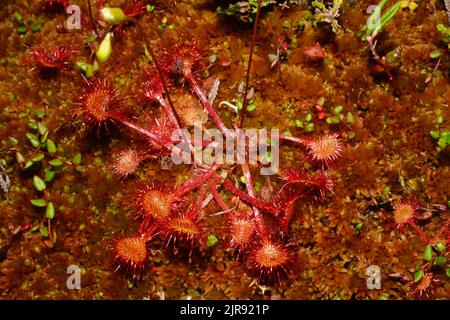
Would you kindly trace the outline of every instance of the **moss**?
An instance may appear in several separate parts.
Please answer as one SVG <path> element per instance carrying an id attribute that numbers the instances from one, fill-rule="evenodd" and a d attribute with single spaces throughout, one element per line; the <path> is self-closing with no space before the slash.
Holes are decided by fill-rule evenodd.
<path id="1" fill-rule="evenodd" d="M 348 140 L 344 156 L 336 169 L 336 194 L 326 203 L 298 202 L 291 225 L 293 241 L 299 252 L 296 280 L 271 289 L 287 299 L 377 299 L 381 297 L 392 299 L 411 298 L 407 284 L 390 279 L 388 274 L 399 273 L 411 277 L 409 270 L 419 263 L 425 246 L 410 229 L 400 234 L 390 226 L 390 207 L 382 204 L 406 192 L 417 195 L 424 204 L 447 204 L 450 193 L 449 157 L 436 151 L 436 143 L 429 137 L 429 131 L 435 129 L 435 110 L 443 109 L 444 129 L 449 129 L 450 110 L 446 105 L 450 97 L 448 78 L 450 61 L 448 55 L 442 55 L 439 70 L 430 84 L 424 84 L 437 62 L 428 55 L 438 48 L 445 50 L 435 25 L 446 22 L 445 11 L 430 11 L 423 4 L 413 13 L 404 10 L 386 29 L 379 41 L 379 52 L 389 52 L 400 45 L 402 49 L 395 72 L 401 91 L 401 96 L 395 96 L 385 78 L 372 74 L 367 47 L 354 36 L 368 16 L 363 14 L 370 1 L 356 1 L 353 7 L 344 6 L 339 19 L 340 31 L 331 37 L 325 28 L 312 26 L 304 8 L 266 11 L 261 22 L 250 83 L 255 89 L 256 109 L 246 119 L 247 127 L 276 127 L 303 136 L 303 128 L 295 128 L 295 119 L 304 119 L 309 112 L 313 115 L 314 131 L 306 136 L 335 131 L 355 138 Z M 32 47 L 86 43 L 92 45 L 96 42 L 86 30 L 60 33 L 58 26 L 64 23 L 64 15 L 51 16 L 38 9 L 38 1 L 10 1 L 0 9 L 0 64 L 0 86 L 6 94 L 0 98 L 0 120 L 1 158 L 7 158 L 13 170 L 9 175 L 13 181 L 9 201 L 0 199 L 0 297 L 6 299 L 126 299 L 159 298 L 256 299 L 264 296 L 241 262 L 235 260 L 220 240 L 211 250 L 211 256 L 203 256 L 189 264 L 158 249 L 162 244 L 152 245 L 149 267 L 143 280 L 131 286 L 120 274 L 114 274 L 106 248 L 116 235 L 131 232 L 136 226 L 128 218 L 134 212 L 126 197 L 134 190 L 136 180 L 170 182 L 186 180 L 188 168 L 175 166 L 161 172 L 159 162 L 148 160 L 133 179 L 120 182 L 111 174 L 109 164 L 113 154 L 132 141 L 139 143 L 139 138 L 112 125 L 105 131 L 79 127 L 71 114 L 85 84 L 74 66 L 47 79 L 25 62 Z M 165 4 L 158 0 L 155 10 L 139 19 L 147 36 L 158 50 L 195 39 L 206 58 L 214 53 L 218 60 L 209 70 L 210 76 L 222 80 L 217 99 L 229 101 L 236 97 L 238 83 L 243 81 L 249 49 L 251 30 L 225 20 L 209 7 L 186 1 L 173 6 L 170 11 L 159 11 Z M 47 223 L 41 212 L 32 210 L 29 200 L 32 192 L 29 176 L 14 162 L 15 152 L 7 143 L 10 135 L 18 140 L 18 146 L 32 153 L 25 135 L 36 107 L 48 107 L 46 123 L 63 159 L 72 159 L 77 152 L 82 154 L 82 173 L 70 167 L 57 174 L 52 182 L 51 195 L 59 207 L 50 227 L 58 233 L 56 243 L 50 246 L 47 238 L 40 237 L 39 228 Z M 97 73 L 119 87 L 124 96 L 133 93 L 135 77 L 146 58 L 140 31 L 132 26 L 126 29 L 122 37 L 113 39 L 113 54 Z M 322 96 L 331 107 L 340 105 L 354 117 L 351 125 L 343 121 L 333 127 L 316 119 L 314 104 Z M 73 263 L 83 266 L 83 290 L 65 290 L 66 267 Z M 382 291 L 369 291 L 365 285 L 365 269 L 372 264 L 380 265 L 383 274 Z M 292 45 L 279 66 L 271 69 L 268 55 L 276 52 L 279 35 L 285 35 Z M 13 12 L 43 23 L 38 33 L 19 34 Z M 310 169 L 301 150 L 283 146 L 283 165 L 293 164 Z M 208 231 L 221 239 L 226 239 L 225 215 L 208 218 Z M 315 45 L 318 40 L 327 54 L 322 64 L 309 60 L 302 52 Z M 438 214 L 423 223 L 424 231 L 431 234 L 439 228 L 443 218 Z M 82 46 L 70 62 L 90 61 L 91 52 L 87 46 Z M 431 297 L 438 299 L 449 299 L 448 281 L 439 286 Z M 176 26 L 174 30 L 158 30 L 163 16 Z M 228 124 L 234 119 L 231 112 L 218 109 Z M 205 216 L 221 210 L 212 205 L 206 209 Z M 131 101 L 132 109 L 144 111 L 139 102 Z M 365 224 L 359 234 L 355 234 L 354 224 Z M 283 21 L 290 21 L 293 27 L 288 29 L 283 26 Z M 297 21 L 302 23 L 301 31 L 295 28 Z M 112 5 L 120 5 L 126 1 L 112 1 Z M 389 196 L 383 192 L 387 185 L 390 189 Z"/>

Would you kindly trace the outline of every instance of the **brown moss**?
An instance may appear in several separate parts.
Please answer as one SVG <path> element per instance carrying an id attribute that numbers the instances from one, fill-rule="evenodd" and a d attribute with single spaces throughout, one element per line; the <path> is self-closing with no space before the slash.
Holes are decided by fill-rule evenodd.
<path id="1" fill-rule="evenodd" d="M 437 62 L 429 58 L 429 53 L 438 48 L 445 52 L 435 25 L 446 21 L 445 11 L 431 11 L 423 5 L 413 14 L 404 9 L 383 32 L 378 47 L 383 54 L 398 46 L 402 48 L 400 65 L 394 69 L 401 91 L 401 97 L 394 96 L 389 83 L 371 73 L 369 53 L 364 43 L 355 38 L 355 34 L 368 16 L 363 12 L 372 1 L 358 1 L 340 15 L 341 32 L 333 37 L 308 22 L 302 33 L 282 26 L 283 21 L 288 20 L 293 24 L 304 16 L 304 8 L 267 12 L 261 21 L 251 78 L 257 106 L 245 121 L 248 127 L 275 127 L 308 136 L 303 129 L 294 127 L 294 119 L 303 119 L 309 111 L 314 116 L 315 132 L 338 132 L 347 138 L 343 159 L 336 165 L 335 196 L 321 204 L 298 202 L 292 221 L 291 231 L 302 267 L 294 272 L 297 280 L 277 289 L 283 298 L 296 299 L 340 298 L 378 299 L 381 294 L 394 299 L 410 298 L 406 284 L 389 277 L 393 272 L 411 276 L 409 270 L 419 262 L 424 248 L 418 237 L 410 230 L 397 234 L 389 221 L 390 214 L 379 207 L 405 192 L 417 194 L 425 204 L 446 204 L 450 193 L 449 158 L 437 154 L 435 141 L 429 138 L 429 130 L 436 130 L 436 109 L 443 109 L 444 127 L 448 129 L 450 90 L 447 78 L 449 62 L 448 55 L 442 54 L 439 70 L 431 84 L 424 81 Z M 1 157 L 7 159 L 13 184 L 9 201 L 0 199 L 0 297 L 4 299 L 98 299 L 160 298 L 163 291 L 165 298 L 253 299 L 262 297 L 260 289 L 250 284 L 254 280 L 241 263 L 225 252 L 226 216 L 209 217 L 207 224 L 210 234 L 223 235 L 211 252 L 190 264 L 164 254 L 158 242 L 149 249 L 149 262 L 155 265 L 137 286 L 129 287 L 126 279 L 112 272 L 105 249 L 108 239 L 136 226 L 128 220 L 133 210 L 123 205 L 136 180 L 153 181 L 156 175 L 161 183 L 181 180 L 188 168 L 174 166 L 169 170 L 161 170 L 158 162 L 150 161 L 129 180 L 120 183 L 112 177 L 108 162 L 114 151 L 128 147 L 129 133 L 110 126 L 108 134 L 86 131 L 81 135 L 71 117 L 72 103 L 78 101 L 84 84 L 73 63 L 80 60 L 89 61 L 95 42 L 88 41 L 89 30 L 59 32 L 65 20 L 65 15 L 48 15 L 39 10 L 37 1 L 6 2 L 0 11 L 0 85 L 5 93 L 0 99 L 0 119 Z M 141 67 L 148 62 L 142 42 L 144 34 L 155 50 L 196 40 L 205 59 L 214 53 L 219 60 L 208 71 L 222 81 L 217 99 L 230 101 L 236 97 L 238 83 L 244 79 L 249 48 L 251 30 L 232 24 L 218 16 L 208 5 L 194 1 L 171 3 L 159 0 L 157 8 L 171 9 L 147 14 L 139 19 L 145 33 L 132 26 L 125 31 L 124 36 L 113 40 L 113 54 L 97 73 L 121 90 L 121 96 L 133 95 L 135 78 Z M 29 157 L 34 153 L 25 137 L 35 107 L 46 105 L 50 114 L 45 119 L 54 140 L 62 150 L 61 157 L 70 162 L 77 151 L 82 153 L 82 173 L 66 165 L 49 185 L 47 194 L 57 205 L 57 212 L 51 226 L 57 237 L 54 244 L 39 234 L 39 228 L 47 223 L 41 211 L 31 206 L 29 201 L 37 196 L 28 175 L 15 161 L 15 150 Z M 67 44 L 85 44 L 75 56 L 69 69 L 47 80 L 23 63 L 30 47 Z M 313 107 L 319 97 L 326 97 L 326 113 L 339 104 L 354 115 L 354 123 L 329 125 L 316 119 Z M 267 54 L 276 52 L 278 35 L 285 35 L 291 43 L 290 51 L 280 67 L 271 69 Z M 83 267 L 83 290 L 65 290 L 66 269 L 71 263 Z M 382 293 L 365 288 L 365 268 L 374 263 L 382 268 Z M 20 12 L 23 17 L 44 21 L 38 33 L 18 34 L 13 12 Z M 304 49 L 313 46 L 318 40 L 327 54 L 323 64 L 310 62 L 303 54 Z M 281 160 L 309 170 L 302 151 L 283 144 L 283 151 L 292 152 L 294 158 Z M 423 223 L 426 233 L 437 230 L 444 216 L 438 212 L 435 218 Z M 448 283 L 437 285 L 432 298 L 449 299 Z M 175 30 L 159 30 L 158 26 L 165 15 Z M 218 110 L 228 123 L 235 120 L 231 112 Z M 16 150 L 12 149 L 7 139 L 11 136 L 19 140 Z M 131 101 L 132 110 L 143 110 L 144 105 Z M 354 223 L 364 223 L 361 233 L 355 234 Z M 217 207 L 209 206 L 205 215 L 219 211 Z M 125 1 L 110 1 L 109 5 L 122 5 Z M 180 96 L 190 95 L 186 86 Z M 84 3 L 81 12 L 88 12 Z M 349 139 L 350 130 L 356 135 Z"/>

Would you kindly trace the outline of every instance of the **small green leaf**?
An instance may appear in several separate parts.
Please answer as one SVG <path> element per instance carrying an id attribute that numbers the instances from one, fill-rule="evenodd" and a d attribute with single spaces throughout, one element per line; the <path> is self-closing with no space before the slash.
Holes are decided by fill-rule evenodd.
<path id="1" fill-rule="evenodd" d="M 55 153 L 57 149 L 56 150 L 56 146 L 54 142 L 50 139 L 47 140 L 47 146 L 46 144 L 47 150 L 50 154 L 51 154 Z"/>
<path id="2" fill-rule="evenodd" d="M 93 76 L 94 76 L 94 68 L 91 64 L 88 64 L 87 66 L 86 64 L 86 68 L 85 73 L 87 78 L 89 78 Z"/>
<path id="3" fill-rule="evenodd" d="M 440 146 L 443 149 L 447 146 L 448 142 L 447 143 L 447 138 L 442 136 L 442 134 L 438 141 L 439 148 Z"/>
<path id="4" fill-rule="evenodd" d="M 52 181 L 55 175 L 55 171 L 54 171 L 49 170 L 45 172 L 45 176 L 44 178 L 46 182 L 48 182 Z"/>
<path id="5" fill-rule="evenodd" d="M 8 139 L 12 147 L 13 145 L 13 147 L 17 146 L 18 142 L 18 140 L 13 137 L 8 137 Z"/>
<path id="6" fill-rule="evenodd" d="M 435 249 L 439 252 L 443 252 L 445 249 L 445 244 L 444 244 L 440 242 L 437 244 L 436 243 Z"/>
<path id="7" fill-rule="evenodd" d="M 450 279 L 450 268 L 447 268 L 446 271 L 447 278 L 448 276 Z"/>
<path id="8" fill-rule="evenodd" d="M 400 8 L 400 2 L 396 2 L 391 8 L 390 7 L 387 11 L 381 18 L 381 22 L 380 29 L 381 29 L 395 17 Z"/>
<path id="9" fill-rule="evenodd" d="M 419 281 L 423 278 L 424 274 L 425 273 L 421 270 L 417 270 L 419 271 L 415 272 L 413 279 L 414 282 L 418 282 Z"/>
<path id="10" fill-rule="evenodd" d="M 34 163 L 31 161 L 27 161 L 24 166 L 24 169 L 27 169 L 31 167 Z"/>
<path id="11" fill-rule="evenodd" d="M 46 201 L 43 199 L 32 199 L 31 201 L 32 205 L 39 207 L 45 207 L 46 205 Z"/>
<path id="12" fill-rule="evenodd" d="M 336 106 L 333 110 L 333 113 L 336 115 L 340 114 L 340 112 L 341 114 L 343 110 L 343 106 L 339 105 L 340 106 Z"/>
<path id="13" fill-rule="evenodd" d="M 36 121 L 33 119 L 28 122 L 28 126 L 30 129 L 37 130 L 38 128 L 38 126 L 37 121 Z"/>
<path id="14" fill-rule="evenodd" d="M 39 134 L 44 135 L 45 135 L 48 130 L 47 126 L 43 123 L 42 122 L 38 122 L 37 127 L 38 125 L 38 130 Z"/>
<path id="15" fill-rule="evenodd" d="M 254 103 L 250 103 L 249 105 L 248 103 L 247 110 L 247 111 L 251 112 L 255 110 L 256 109 L 256 105 Z"/>
<path id="16" fill-rule="evenodd" d="M 291 28 L 291 24 L 290 21 L 286 20 L 284 21 L 283 21 L 282 25 L 285 29 L 289 29 Z"/>
<path id="17" fill-rule="evenodd" d="M 77 153 L 73 158 L 72 162 L 75 164 L 77 164 L 77 165 L 81 163 L 81 153 Z"/>
<path id="18" fill-rule="evenodd" d="M 46 116 L 47 112 L 48 111 L 44 108 L 37 108 L 35 111 L 35 113 L 38 118 L 42 118 Z"/>
<path id="19" fill-rule="evenodd" d="M 25 158 L 21 153 L 17 151 L 15 155 L 17 163 L 19 164 L 23 164 L 21 163 L 25 162 L 26 159 Z"/>
<path id="20" fill-rule="evenodd" d="M 367 21 L 366 28 L 366 36 L 370 36 L 373 32 L 377 32 L 381 29 L 380 26 L 380 17 L 381 11 L 388 0 L 382 0 L 375 8 L 373 12 L 369 17 Z"/>
<path id="21" fill-rule="evenodd" d="M 440 256 L 436 258 L 433 264 L 434 265 L 438 267 L 442 266 L 446 263 L 447 259 L 445 256 Z"/>
<path id="22" fill-rule="evenodd" d="M 295 121 L 295 126 L 300 128 L 301 127 L 303 126 L 303 121 L 298 119 L 296 120 Z"/>
<path id="23" fill-rule="evenodd" d="M 48 230 L 46 226 L 43 226 L 39 228 L 39 232 L 40 230 L 41 237 L 48 237 Z"/>
<path id="24" fill-rule="evenodd" d="M 310 122 L 312 120 L 312 116 L 311 113 L 308 113 L 305 118 L 306 123 L 307 122 Z"/>
<path id="25" fill-rule="evenodd" d="M 44 181 L 38 176 L 35 175 L 33 178 L 33 182 L 35 187 L 38 191 L 42 191 L 46 189 L 46 185 Z"/>
<path id="26" fill-rule="evenodd" d="M 34 32 L 39 32 L 41 28 L 41 24 L 40 23 L 36 23 L 32 25 L 31 30 Z"/>
<path id="27" fill-rule="evenodd" d="M 76 61 L 76 63 L 75 64 L 79 71 L 87 72 L 86 71 L 86 70 L 88 63 L 87 63 L 84 61 Z"/>
<path id="28" fill-rule="evenodd" d="M 35 134 L 27 132 L 26 135 L 26 136 L 29 140 L 33 147 L 39 147 L 40 145 L 39 139 L 38 138 Z"/>
<path id="29" fill-rule="evenodd" d="M 37 162 L 42 161 L 45 157 L 46 156 L 42 153 L 39 154 L 35 156 L 30 160 L 33 162 Z"/>
<path id="30" fill-rule="evenodd" d="M 146 11 L 149 13 L 153 12 L 154 10 L 154 6 L 152 5 L 147 5 L 146 7 Z"/>
<path id="31" fill-rule="evenodd" d="M 314 123 L 309 123 L 305 126 L 305 130 L 306 132 L 310 132 L 314 131 Z"/>
<path id="32" fill-rule="evenodd" d="M 48 135 L 49 132 L 47 131 L 42 135 L 41 136 L 40 140 L 41 144 L 42 144 L 46 142 Z"/>
<path id="33" fill-rule="evenodd" d="M 350 112 L 348 112 L 346 116 L 346 122 L 350 124 L 354 122 L 354 118 L 352 113 Z"/>
<path id="34" fill-rule="evenodd" d="M 49 161 L 49 163 L 51 166 L 58 167 L 63 165 L 63 164 L 62 160 L 58 159 L 53 159 Z"/>
<path id="35" fill-rule="evenodd" d="M 435 59 L 439 58 L 441 56 L 441 52 L 438 48 L 437 50 L 432 51 L 429 56 L 431 57 L 429 58 Z"/>
<path id="36" fill-rule="evenodd" d="M 207 241 L 207 245 L 210 247 L 211 247 L 217 244 L 218 240 L 218 238 L 214 235 L 208 235 Z"/>
<path id="37" fill-rule="evenodd" d="M 55 211 L 54 206 L 52 202 L 49 202 L 47 205 L 46 212 L 45 214 L 48 219 L 53 219 L 55 214 Z"/>
<path id="38" fill-rule="evenodd" d="M 26 27 L 27 26 L 21 25 L 20 25 L 17 30 L 18 30 L 19 34 L 26 34 L 28 30 Z"/>
<path id="39" fill-rule="evenodd" d="M 440 133 L 439 135 L 439 131 L 435 131 L 433 130 L 429 132 L 431 133 L 430 134 L 432 138 L 437 140 L 438 138 L 439 140 Z"/>
<path id="40" fill-rule="evenodd" d="M 432 247 L 429 245 L 427 245 L 424 252 L 423 256 L 423 260 L 427 261 L 431 261 L 433 256 L 433 254 Z"/>
<path id="41" fill-rule="evenodd" d="M 14 12 L 14 16 L 17 22 L 21 23 L 23 22 L 23 18 L 21 14 L 18 12 Z"/>

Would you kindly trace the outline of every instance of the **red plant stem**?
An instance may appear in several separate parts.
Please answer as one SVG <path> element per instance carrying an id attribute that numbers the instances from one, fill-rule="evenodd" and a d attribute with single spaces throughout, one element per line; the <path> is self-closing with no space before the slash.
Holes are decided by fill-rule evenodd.
<path id="1" fill-rule="evenodd" d="M 147 47 L 151 57 L 154 63 L 162 84 L 169 103 L 170 109 L 170 113 L 174 119 L 174 124 L 178 124 L 178 128 L 179 126 L 179 122 L 176 116 L 170 94 L 169 90 L 159 63 L 153 50 L 152 47 L 145 37 L 146 36 L 143 36 L 144 43 L 145 43 Z M 141 31 L 143 35 L 144 35 L 145 35 L 144 30 L 137 22 L 136 24 Z"/>
<path id="2" fill-rule="evenodd" d="M 433 238 L 433 240 L 439 239 L 446 230 L 450 225 L 450 219 L 445 223 L 444 224 L 435 235 Z"/>
<path id="3" fill-rule="evenodd" d="M 280 224 L 280 227 L 283 232 L 287 234 L 289 231 L 289 224 L 294 214 L 294 212 L 295 200 L 291 200 L 286 206 L 286 210 L 285 208 L 283 219 L 282 217 Z"/>
<path id="4" fill-rule="evenodd" d="M 374 59 L 384 70 L 388 77 L 391 84 L 395 91 L 399 92 L 397 84 L 387 64 L 386 59 L 385 57 L 381 58 L 378 54 L 375 47 L 376 43 L 373 42 L 374 38 L 374 37 L 370 36 L 366 38 L 369 45 L 372 55 Z"/>
<path id="5" fill-rule="evenodd" d="M 246 184 L 247 191 L 248 195 L 256 199 L 256 195 L 254 189 L 253 182 L 249 168 L 248 164 L 244 162 L 241 166 Z M 266 237 L 267 239 L 267 233 L 266 228 L 265 228 L 263 219 L 257 207 L 252 207 L 252 210 L 256 226 L 256 227 L 261 238 L 265 239 Z M 239 125 L 233 124 L 233 126 L 235 130 L 239 129 Z M 248 150 L 246 150 L 246 158 L 248 155 Z"/>
<path id="6" fill-rule="evenodd" d="M 158 225 L 154 224 L 153 226 L 149 227 L 146 224 L 144 228 L 144 221 L 140 226 L 138 231 L 146 242 L 152 240 L 155 235 L 155 233 L 157 230 L 158 229 Z"/>
<path id="7" fill-rule="evenodd" d="M 181 128 L 178 120 L 173 110 L 166 102 L 164 98 L 160 95 L 159 94 L 156 98 L 157 102 L 160 104 L 163 109 L 163 110 L 168 117 L 171 122 L 179 129 Z"/>
<path id="8" fill-rule="evenodd" d="M 430 240 L 420 228 L 416 225 L 414 221 L 410 221 L 409 224 L 419 235 L 427 244 L 431 241 Z"/>
<path id="9" fill-rule="evenodd" d="M 281 208 L 278 207 L 271 204 L 258 199 L 251 196 L 237 188 L 232 182 L 226 179 L 223 179 L 223 185 L 225 188 L 236 196 L 237 196 L 244 201 L 261 210 L 276 216 L 281 213 Z M 219 177 L 217 177 L 221 180 L 223 178 Z"/>
<path id="10" fill-rule="evenodd" d="M 203 186 L 201 186 L 199 192 L 197 199 L 193 206 L 193 207 L 190 208 L 187 214 L 188 218 L 197 218 L 201 211 L 202 204 L 205 197 L 206 192 L 206 188 Z"/>
<path id="11" fill-rule="evenodd" d="M 186 182 L 182 185 L 175 191 L 174 196 L 177 198 L 181 197 L 187 193 L 203 184 L 206 181 L 211 177 L 220 166 L 219 164 L 214 164 L 203 174 L 197 178 L 193 181 L 188 181 Z"/>
<path id="12" fill-rule="evenodd" d="M 201 209 L 204 198 L 206 194 L 206 188 L 203 186 L 200 187 L 200 188 L 198 197 L 196 202 L 194 206 L 194 211 L 199 211 Z"/>
<path id="13" fill-rule="evenodd" d="M 155 134 L 133 122 L 126 119 L 120 114 L 114 113 L 110 115 L 112 119 L 117 121 L 130 128 L 149 138 L 153 141 L 157 143 L 164 148 L 168 150 L 172 150 L 171 145 L 169 146 L 163 143 Z"/>
<path id="14" fill-rule="evenodd" d="M 211 193 L 219 206 L 222 210 L 223 211 L 229 211 L 229 208 L 222 198 L 217 190 L 216 185 L 213 181 L 209 180 L 207 183 Z"/>
<path id="15" fill-rule="evenodd" d="M 203 91 L 197 83 L 193 76 L 191 72 L 190 72 L 186 74 L 185 75 L 186 79 L 188 80 L 195 93 L 204 107 L 207 111 L 219 129 L 225 136 L 229 135 L 228 129 L 223 122 L 213 107 L 211 103 L 205 95 Z"/>
<path id="16" fill-rule="evenodd" d="M 241 111 L 241 114 L 240 127 L 243 127 L 244 117 L 245 113 L 247 109 L 248 101 L 247 97 L 248 93 L 249 85 L 249 79 L 252 61 L 253 53 L 256 41 L 257 29 L 259 23 L 260 17 L 261 6 L 262 0 L 258 0 L 256 15 L 253 27 L 253 30 L 250 50 L 247 70 L 246 75 L 246 80 L 244 93 L 243 100 L 243 107 Z"/>
<path id="17" fill-rule="evenodd" d="M 288 135 L 281 134 L 277 134 L 276 137 L 278 137 L 280 139 L 286 140 L 298 143 L 304 146 L 306 146 L 310 143 L 307 140 L 303 139 Z"/>
<path id="18" fill-rule="evenodd" d="M 267 239 L 267 231 L 264 224 L 264 221 L 258 209 L 259 208 L 253 207 L 253 214 L 256 226 L 257 229 L 259 234 L 262 239 Z M 246 184 L 247 191 L 248 195 L 255 198 L 256 194 L 254 189 L 253 182 L 249 168 L 248 164 L 246 163 L 241 165 L 243 172 Z"/>

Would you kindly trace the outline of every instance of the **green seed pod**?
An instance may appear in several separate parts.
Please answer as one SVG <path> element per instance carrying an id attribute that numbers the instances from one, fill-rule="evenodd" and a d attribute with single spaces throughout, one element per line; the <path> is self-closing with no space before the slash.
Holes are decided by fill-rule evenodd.
<path id="1" fill-rule="evenodd" d="M 103 63 L 107 61 L 110 56 L 112 51 L 111 40 L 111 32 L 108 32 L 100 44 L 96 53 L 97 60 L 99 63 Z"/>
<path id="2" fill-rule="evenodd" d="M 105 7 L 100 10 L 101 16 L 103 20 L 109 23 L 114 24 L 118 24 L 122 22 L 126 19 L 126 15 L 125 14 L 121 8 L 114 7 L 110 8 L 109 7 Z"/>

